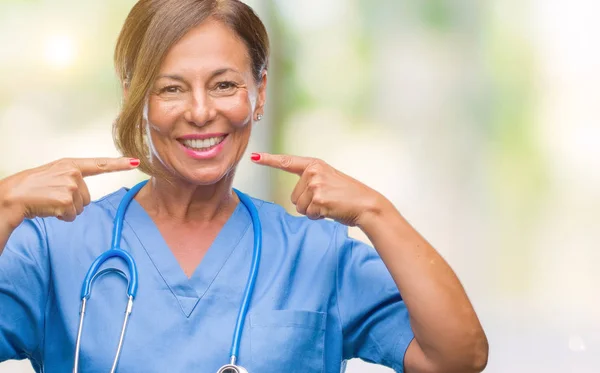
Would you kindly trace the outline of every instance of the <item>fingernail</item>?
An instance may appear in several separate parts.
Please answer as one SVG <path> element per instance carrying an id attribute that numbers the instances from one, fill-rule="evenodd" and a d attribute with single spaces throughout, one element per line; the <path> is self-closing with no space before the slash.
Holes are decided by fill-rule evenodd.
<path id="1" fill-rule="evenodd" d="M 138 166 L 140 164 L 140 160 L 135 158 L 130 158 L 130 165 L 136 167 L 134 166 Z"/>
<path id="2" fill-rule="evenodd" d="M 259 161 L 261 157 L 260 154 L 256 153 L 252 153 L 251 156 L 251 160 L 255 161 Z"/>

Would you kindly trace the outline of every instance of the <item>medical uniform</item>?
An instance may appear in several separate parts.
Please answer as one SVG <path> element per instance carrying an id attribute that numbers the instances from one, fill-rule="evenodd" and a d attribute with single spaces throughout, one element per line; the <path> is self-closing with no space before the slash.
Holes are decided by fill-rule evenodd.
<path id="1" fill-rule="evenodd" d="M 389 273 L 373 248 L 348 237 L 346 226 L 326 220 L 316 221 L 289 215 L 278 205 L 254 199 L 262 223 L 263 235 L 262 257 L 255 289 L 241 339 L 238 363 L 252 373 L 337 373 L 344 369 L 345 360 L 356 357 L 388 366 L 402 373 L 405 350 L 413 337 L 406 308 Z M 186 276 L 150 217 L 137 202 L 133 201 L 126 212 L 121 247 L 133 255 L 138 265 L 139 286 L 117 371 L 122 373 L 215 372 L 229 361 L 229 349 L 252 258 L 253 234 L 250 214 L 240 202 L 191 277 Z M 25 220 L 13 233 L 0 259 L 0 361 L 11 359 L 29 359 L 37 372 L 64 373 L 72 370 L 79 316 L 81 283 L 90 265 L 98 255 L 110 248 L 114 217 L 119 203 L 127 190 L 123 188 L 87 206 L 82 214 L 71 224 L 54 218 Z M 94 284 L 83 327 L 80 372 L 104 373 L 109 371 L 115 354 L 126 305 L 126 280 L 113 272 L 100 278 Z M 121 261 L 112 258 L 106 264 L 128 271 Z"/>

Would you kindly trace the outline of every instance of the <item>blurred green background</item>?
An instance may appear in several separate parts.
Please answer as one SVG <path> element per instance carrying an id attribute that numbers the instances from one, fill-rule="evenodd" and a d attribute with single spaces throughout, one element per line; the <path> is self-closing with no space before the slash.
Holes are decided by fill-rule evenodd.
<path id="1" fill-rule="evenodd" d="M 411 222 L 445 256 L 460 277 L 479 314 L 490 339 L 489 373 L 563 372 L 592 373 L 600 372 L 600 265 L 598 220 L 594 215 L 600 206 L 600 51 L 598 47 L 600 2 L 593 0 L 490 0 L 483 2 L 460 0 L 256 0 L 249 1 L 268 26 L 273 47 L 266 118 L 255 127 L 249 151 L 272 151 L 319 157 L 385 194 Z M 111 138 L 111 125 L 119 109 L 120 91 L 112 66 L 112 52 L 120 27 L 135 0 L 0 0 L 0 176 L 4 176 L 63 157 L 117 156 Z M 258 197 L 276 201 L 294 211 L 288 201 L 296 178 L 258 167 L 245 160 L 241 163 L 235 186 Z M 97 176 L 88 180 L 95 199 L 142 177 L 139 173 Z M 346 371 L 354 373 L 388 371 L 353 360 Z M 28 363 L 0 363 L 0 372 L 31 372 Z M 356 237 L 367 239 L 359 231 L 351 230 Z"/>

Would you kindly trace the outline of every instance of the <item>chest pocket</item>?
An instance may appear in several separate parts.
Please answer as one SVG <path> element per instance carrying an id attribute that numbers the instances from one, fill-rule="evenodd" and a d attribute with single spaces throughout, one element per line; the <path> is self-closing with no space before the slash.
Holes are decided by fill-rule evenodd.
<path id="1" fill-rule="evenodd" d="M 322 373 L 324 364 L 324 343 L 326 320 L 326 313 L 318 312 L 291 310 L 272 310 L 270 311 L 261 311 L 250 315 L 252 363 L 255 372 L 266 373 Z"/>

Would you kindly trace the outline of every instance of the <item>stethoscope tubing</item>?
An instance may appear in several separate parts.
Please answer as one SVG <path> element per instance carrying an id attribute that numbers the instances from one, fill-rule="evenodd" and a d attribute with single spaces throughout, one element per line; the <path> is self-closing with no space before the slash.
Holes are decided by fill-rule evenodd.
<path id="1" fill-rule="evenodd" d="M 254 238 L 253 249 L 253 256 L 249 275 L 244 293 L 243 299 L 241 303 L 232 340 L 230 352 L 230 364 L 235 365 L 238 354 L 242 331 L 254 289 L 259 268 L 262 249 L 262 228 L 260 219 L 256 207 L 250 198 L 236 189 L 233 189 L 250 214 L 253 227 L 253 234 Z"/>
<path id="2" fill-rule="evenodd" d="M 129 321 L 133 306 L 133 302 L 137 294 L 138 286 L 138 272 L 136 263 L 132 255 L 120 248 L 125 213 L 132 200 L 139 191 L 149 180 L 145 180 L 137 184 L 126 193 L 119 205 L 114 219 L 111 248 L 96 258 L 88 270 L 82 284 L 81 295 L 80 318 L 78 328 L 73 373 L 78 373 L 81 342 L 83 324 L 87 302 L 91 295 L 92 286 L 96 278 L 108 272 L 116 272 L 128 280 L 127 291 L 128 301 L 115 358 L 111 369 L 111 373 L 115 372 L 119 361 L 126 329 Z M 262 225 L 256 207 L 250 198 L 235 188 L 234 191 L 249 213 L 252 221 L 254 238 L 252 262 L 243 297 L 238 313 L 230 350 L 230 363 L 222 367 L 219 372 L 231 369 L 237 372 L 246 372 L 245 369 L 236 365 L 244 324 L 254 291 L 259 268 L 262 249 Z M 113 257 L 121 260 L 128 266 L 129 278 L 120 270 L 113 267 L 97 272 L 105 262 Z"/>

